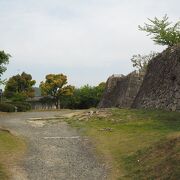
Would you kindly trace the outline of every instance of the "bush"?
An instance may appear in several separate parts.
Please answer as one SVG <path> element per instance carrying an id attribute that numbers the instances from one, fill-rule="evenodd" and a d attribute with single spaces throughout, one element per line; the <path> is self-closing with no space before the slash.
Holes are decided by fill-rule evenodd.
<path id="1" fill-rule="evenodd" d="M 12 102 L 9 104 L 11 104 L 17 107 L 17 111 L 19 112 L 23 112 L 27 111 L 31 109 L 31 105 L 29 103 L 23 102 Z"/>
<path id="2" fill-rule="evenodd" d="M 15 105 L 17 108 L 18 113 L 19 112 L 23 112 L 27 111 L 26 106 L 25 106 L 21 104 L 12 104 Z"/>
<path id="3" fill-rule="evenodd" d="M 26 108 L 27 110 L 31 110 L 32 107 L 30 103 L 24 102 L 23 105 L 27 107 Z"/>
<path id="4" fill-rule="evenodd" d="M 0 103 L 0 111 L 3 112 L 15 112 L 15 106 L 11 104 L 5 103 Z"/>
<path id="5" fill-rule="evenodd" d="M 96 107 L 100 101 L 105 88 L 105 83 L 101 83 L 97 86 L 92 87 L 88 85 L 86 85 L 80 88 L 76 88 L 74 91 L 74 94 L 72 96 L 66 97 L 65 96 L 60 99 L 61 107 L 62 108 L 79 109 L 86 109 L 94 107 Z"/>

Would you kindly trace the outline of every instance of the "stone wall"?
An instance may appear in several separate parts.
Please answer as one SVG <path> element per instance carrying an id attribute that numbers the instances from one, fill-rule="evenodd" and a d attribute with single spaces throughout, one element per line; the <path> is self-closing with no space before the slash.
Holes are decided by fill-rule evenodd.
<path id="1" fill-rule="evenodd" d="M 144 80 L 132 106 L 134 108 L 153 108 L 169 110 L 176 111 L 180 110 L 180 45 L 177 45 L 177 46 L 166 49 L 163 53 L 160 54 L 152 60 L 148 66 L 147 72 L 144 78 Z"/>
<path id="2" fill-rule="evenodd" d="M 128 75 L 126 76 L 121 75 L 119 76 L 112 75 L 114 76 L 109 77 L 106 83 L 106 87 L 101 101 L 98 106 L 100 108 L 120 107 L 131 107 L 132 104 L 137 94 L 142 83 L 143 77 L 143 76 L 134 71 Z"/>

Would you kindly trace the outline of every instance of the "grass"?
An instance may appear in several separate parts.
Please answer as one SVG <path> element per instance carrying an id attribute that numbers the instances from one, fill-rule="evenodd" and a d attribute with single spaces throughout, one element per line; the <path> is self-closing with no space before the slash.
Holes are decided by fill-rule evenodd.
<path id="1" fill-rule="evenodd" d="M 11 176 L 11 172 L 9 170 L 15 163 L 22 154 L 24 152 L 25 148 L 25 144 L 22 140 L 17 137 L 13 135 L 7 131 L 0 129 L 0 179 L 3 180 L 7 180 Z"/>
<path id="2" fill-rule="evenodd" d="M 91 137 L 99 155 L 101 155 L 110 166 L 110 170 L 109 179 L 158 179 L 171 179 L 175 180 L 180 178 L 180 117 L 180 113 L 176 112 L 155 111 L 127 109 L 110 109 L 111 115 L 106 117 L 93 116 L 87 121 L 76 118 L 72 118 L 67 121 L 72 125 L 77 128 L 85 135 Z M 112 131 L 101 131 L 105 128 L 112 128 Z"/>

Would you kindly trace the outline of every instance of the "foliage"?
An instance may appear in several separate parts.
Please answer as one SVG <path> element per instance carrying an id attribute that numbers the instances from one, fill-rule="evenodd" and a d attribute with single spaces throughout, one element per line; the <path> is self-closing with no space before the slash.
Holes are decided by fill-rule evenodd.
<path id="1" fill-rule="evenodd" d="M 63 107 L 63 108 L 80 109 L 85 109 L 93 107 L 96 107 L 100 101 L 101 98 L 105 88 L 105 83 L 100 83 L 98 86 L 94 87 L 92 87 L 88 85 L 86 85 L 80 88 L 76 88 L 74 92 L 73 96 L 72 96 L 68 98 L 62 98 L 61 100 L 61 104 Z"/>
<path id="2" fill-rule="evenodd" d="M 13 102 L 9 103 L 17 107 L 17 111 L 20 112 L 25 112 L 31 109 L 31 105 L 29 103 L 25 102 Z"/>
<path id="3" fill-rule="evenodd" d="M 32 80 L 32 76 L 30 74 L 26 74 L 24 71 L 20 76 L 19 74 L 12 77 L 7 81 L 5 88 L 4 96 L 8 98 L 13 100 L 14 101 L 23 101 L 27 99 L 29 96 L 30 98 L 34 97 L 34 89 L 31 87 L 37 82 L 34 80 Z"/>
<path id="4" fill-rule="evenodd" d="M 1 76 L 7 69 L 5 66 L 6 65 L 9 63 L 9 58 L 12 56 L 10 54 L 6 54 L 4 51 L 0 51 L 0 78 Z M 0 81 L 0 83 L 3 83 L 3 81 Z"/>
<path id="5" fill-rule="evenodd" d="M 102 95 L 104 92 L 106 84 L 105 82 L 101 82 L 98 86 L 95 87 L 96 93 L 98 100 L 99 102 L 101 99 Z"/>
<path id="6" fill-rule="evenodd" d="M 18 112 L 25 112 L 31 109 L 31 105 L 29 103 L 23 102 L 10 102 L 6 103 L 1 103 L 0 106 L 0 111 L 3 112 L 15 112 L 16 109 Z"/>
<path id="7" fill-rule="evenodd" d="M 0 111 L 3 112 L 15 112 L 15 106 L 11 104 L 5 103 L 1 103 L 0 106 Z"/>
<path id="8" fill-rule="evenodd" d="M 140 72 L 145 72 L 147 68 L 147 66 L 150 61 L 151 60 L 159 54 L 155 52 L 150 52 L 150 54 L 148 55 L 143 55 L 137 54 L 139 55 L 134 55 L 132 56 L 131 61 L 133 63 L 133 67 L 134 67 Z"/>
<path id="9" fill-rule="evenodd" d="M 43 96 L 49 96 L 53 97 L 54 102 L 57 109 L 59 108 L 60 104 L 60 98 L 70 96 L 72 96 L 74 91 L 74 87 L 70 85 L 66 85 L 67 83 L 67 76 L 62 74 L 48 74 L 46 77 L 46 78 L 45 82 L 41 82 L 40 87 L 41 91 Z"/>
<path id="10" fill-rule="evenodd" d="M 12 100 L 14 102 L 22 102 L 26 101 L 27 97 L 24 93 L 21 93 L 17 92 L 12 94 L 12 96 L 7 96 L 5 91 L 5 96 Z M 9 94 L 10 94 L 10 93 L 9 92 Z"/>
<path id="11" fill-rule="evenodd" d="M 174 45 L 180 43 L 180 21 L 179 21 L 173 25 L 171 25 L 172 23 L 167 20 L 169 19 L 166 14 L 162 19 L 158 19 L 156 16 L 152 21 L 152 19 L 148 19 L 150 22 L 150 24 L 144 23 L 146 24 L 142 27 L 143 26 L 139 26 L 139 30 L 144 31 L 148 33 L 148 37 L 150 35 L 152 35 L 152 39 L 156 44 L 163 45 L 173 46 Z"/>
<path id="12" fill-rule="evenodd" d="M 41 98 L 40 101 L 42 104 L 43 105 L 51 107 L 53 107 L 54 103 L 54 99 L 50 96 L 45 96 Z"/>

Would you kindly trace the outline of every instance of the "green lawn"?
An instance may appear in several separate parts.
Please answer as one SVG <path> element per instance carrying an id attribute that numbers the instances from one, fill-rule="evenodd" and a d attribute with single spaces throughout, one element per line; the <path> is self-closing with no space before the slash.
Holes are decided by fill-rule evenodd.
<path id="1" fill-rule="evenodd" d="M 7 131 L 0 129 L 0 180 L 4 180 L 9 179 L 10 175 L 11 177 L 11 173 L 9 170 L 10 166 L 15 164 L 15 163 L 22 154 L 24 152 L 25 148 L 25 143 L 20 139 L 13 135 Z"/>
<path id="2" fill-rule="evenodd" d="M 175 180 L 180 178 L 180 113 L 175 112 L 155 111 L 127 109 L 110 109 L 111 115 L 104 117 L 93 116 L 88 120 L 81 120 L 77 117 L 72 118 L 67 120 L 72 126 L 76 127 L 85 135 L 90 136 L 97 150 L 97 153 L 104 158 L 111 168 L 109 179 L 150 179 Z M 103 131 L 104 128 L 112 128 L 112 131 Z"/>

